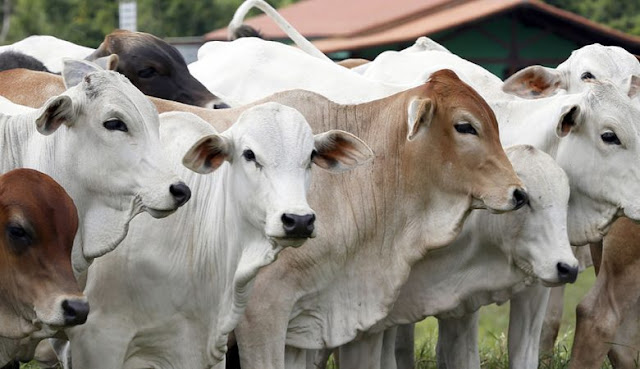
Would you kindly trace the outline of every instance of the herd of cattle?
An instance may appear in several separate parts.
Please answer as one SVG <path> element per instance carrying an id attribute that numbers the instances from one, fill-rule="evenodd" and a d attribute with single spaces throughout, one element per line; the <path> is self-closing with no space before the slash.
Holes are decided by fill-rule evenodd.
<path id="1" fill-rule="evenodd" d="M 374 61 L 353 60 L 337 64 L 325 57 L 262 0 L 247 0 L 237 11 L 229 31 L 247 30 L 241 21 L 252 6 L 262 9 L 287 31 L 299 48 L 251 37 L 202 45 L 195 62 L 187 66 L 176 49 L 150 34 L 114 30 L 96 50 L 47 36 L 33 36 L 0 49 L 0 149 L 0 224 L 3 230 L 0 274 L 0 366 L 36 358 L 41 366 L 86 369 L 188 368 L 299 369 L 323 368 L 332 351 L 342 369 L 407 369 L 413 367 L 413 323 L 434 315 L 439 323 L 437 354 L 440 369 L 481 368 L 477 342 L 478 308 L 510 300 L 509 357 L 511 369 L 537 369 L 539 354 L 551 349 L 557 331 L 563 284 L 574 282 L 581 266 L 571 247 L 589 245 L 598 276 L 596 283 L 577 310 L 577 325 L 570 368 L 599 368 L 608 354 L 616 368 L 634 368 L 640 343 L 640 243 L 640 168 L 640 61 L 623 49 L 593 44 L 575 51 L 556 69 L 531 65 L 504 81 L 424 37 L 405 50 L 383 52 Z M 236 346 L 240 362 L 226 351 Z"/>

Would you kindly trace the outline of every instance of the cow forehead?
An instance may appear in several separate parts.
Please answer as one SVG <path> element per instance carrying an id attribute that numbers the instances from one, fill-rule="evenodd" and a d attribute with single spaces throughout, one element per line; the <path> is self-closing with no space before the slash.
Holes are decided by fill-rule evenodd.
<path id="1" fill-rule="evenodd" d="M 630 98 L 626 95 L 618 88 L 608 81 L 598 81 L 588 83 L 589 87 L 589 92 L 586 99 L 589 111 L 588 114 L 599 118 L 594 120 L 598 125 L 615 123 L 620 124 L 634 132 L 638 132 L 638 126 L 640 123 L 640 111 Z"/>
<path id="2" fill-rule="evenodd" d="M 267 103 L 252 108 L 244 112 L 232 128 L 233 136 L 238 137 L 240 146 L 239 151 L 249 148 L 271 161 L 298 163 L 302 160 L 306 160 L 313 149 L 314 141 L 311 129 L 304 117 L 295 109 L 276 103 Z"/>
<path id="3" fill-rule="evenodd" d="M 447 70 L 441 70 L 432 74 L 428 82 L 430 92 L 429 97 L 435 98 L 440 106 L 445 108 L 462 109 L 474 115 L 482 125 L 487 124 L 494 129 L 498 129 L 497 120 L 493 111 L 488 104 L 471 86 L 459 79 L 453 71 Z"/>
<path id="4" fill-rule="evenodd" d="M 140 115 L 150 121 L 155 121 L 157 126 L 158 119 L 152 119 L 158 116 L 157 110 L 147 97 L 142 94 L 128 79 L 119 73 L 111 71 L 101 71 L 88 74 L 78 88 L 85 93 L 89 103 L 95 103 L 100 106 L 117 106 L 127 110 L 131 114 Z M 109 101 L 106 104 L 104 100 Z"/>
<path id="5" fill-rule="evenodd" d="M 176 49 L 154 36 L 146 33 L 125 31 L 127 32 L 115 32 L 108 36 L 118 41 L 113 43 L 120 46 L 125 53 L 122 54 L 123 56 L 134 55 L 138 58 L 142 57 L 150 61 L 158 61 L 164 59 L 169 59 L 177 63 L 172 64 L 173 66 L 180 65 L 186 65 L 181 55 Z"/>
<path id="6" fill-rule="evenodd" d="M 640 63 L 637 58 L 621 47 L 613 46 L 605 46 L 598 44 L 591 44 L 574 51 L 569 58 L 558 66 L 558 70 L 564 70 L 570 73 L 580 74 L 587 71 L 593 73 L 597 79 L 608 78 L 622 78 L 626 77 L 630 74 L 636 74 L 640 73 Z"/>

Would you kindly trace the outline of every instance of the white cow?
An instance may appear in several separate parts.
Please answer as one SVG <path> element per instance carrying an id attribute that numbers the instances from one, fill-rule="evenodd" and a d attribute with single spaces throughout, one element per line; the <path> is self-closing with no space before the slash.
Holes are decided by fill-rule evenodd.
<path id="1" fill-rule="evenodd" d="M 0 171 L 5 172 L 17 167 L 28 167 L 46 173 L 62 185 L 75 202 L 79 217 L 79 226 L 72 252 L 72 261 L 75 275 L 80 277 L 92 260 L 116 248 L 127 233 L 128 225 L 134 216 L 144 211 L 158 218 L 169 215 L 186 202 L 190 195 L 189 188 L 168 168 L 160 148 L 157 112 L 148 99 L 119 74 L 99 69 L 90 63 L 82 61 L 67 61 L 63 73 L 68 90 L 63 94 L 52 98 L 41 108 L 13 116 L 0 114 L 2 133 L 0 137 L 1 158 Z M 24 359 L 31 356 L 34 344 L 51 333 L 44 326 L 43 331 L 33 333 L 23 341 L 21 346 L 4 347 L 5 359 L 18 356 Z M 2 105 L 10 104 L 5 100 Z"/>
<path id="2" fill-rule="evenodd" d="M 572 253 L 566 231 L 569 184 L 566 175 L 550 156 L 530 146 L 517 145 L 505 150 L 519 176 L 527 188 L 530 196 L 528 205 L 514 212 L 502 215 L 491 214 L 486 212 L 473 212 L 465 224 L 461 233 L 453 243 L 445 248 L 433 251 L 413 267 L 408 281 L 401 290 L 392 310 L 385 320 L 375 326 L 361 339 L 344 346 L 340 351 L 340 368 L 378 368 L 391 369 L 396 367 L 393 351 L 395 343 L 393 332 L 386 332 L 383 345 L 383 330 L 401 323 L 413 322 L 434 315 L 441 319 L 463 318 L 475 323 L 477 319 L 477 309 L 486 304 L 506 301 L 513 293 L 538 280 L 551 285 L 575 281 L 578 263 Z M 448 368 L 468 368 L 480 366 L 475 339 L 477 333 L 475 325 L 469 324 L 472 329 L 468 352 L 460 352 L 460 356 L 448 355 L 448 347 L 461 344 L 456 340 L 465 340 L 467 336 L 457 336 L 445 329 L 440 330 L 439 356 Z"/>
<path id="3" fill-rule="evenodd" d="M 622 48 L 614 46 L 605 46 L 598 44 L 592 44 L 573 51 L 569 58 L 554 69 L 541 66 L 533 66 L 527 67 L 505 80 L 503 90 L 525 98 L 537 98 L 565 91 L 572 93 L 588 90 L 589 81 L 596 80 L 608 80 L 617 85 L 622 91 L 635 93 L 634 89 L 638 86 L 637 80 L 640 76 L 640 63 L 636 57 Z M 542 353 L 551 352 L 559 330 L 563 312 L 563 302 L 564 286 L 552 288 L 548 304 L 540 341 L 540 349 Z M 580 259 L 590 263 L 589 248 L 576 248 L 576 252 Z M 530 299 L 535 300 L 542 293 L 534 289 L 545 288 L 540 286 L 532 286 Z M 634 324 L 622 324 L 623 329 L 635 330 Z M 614 345 L 611 350 L 624 350 L 624 346 Z M 519 299 L 525 300 L 527 292 L 521 292 Z M 634 321 L 638 318 L 628 316 L 629 321 Z M 591 248 L 601 248 L 601 242 Z M 511 313 L 517 316 L 523 314 L 516 311 Z M 636 98 L 634 102 L 638 104 L 640 100 Z M 536 306 L 532 303 L 528 306 Z M 516 307 L 528 305 L 516 305 Z"/>
<path id="4" fill-rule="evenodd" d="M 232 127 L 218 135 L 209 124 L 189 113 L 166 113 L 161 115 L 161 138 L 174 169 L 180 173 L 193 190 L 195 200 L 174 216 L 158 222 L 143 216 L 134 220 L 123 246 L 95 262 L 89 270 L 86 293 L 92 307 L 89 319 L 81 328 L 67 331 L 71 343 L 73 368 L 134 368 L 143 367 L 210 368 L 224 360 L 228 335 L 242 315 L 256 274 L 261 267 L 273 262 L 284 246 L 301 246 L 308 237 L 315 237 L 314 223 L 315 215 L 306 200 L 313 164 L 332 172 L 348 170 L 373 159 L 373 152 L 361 140 L 343 131 L 330 131 L 313 136 L 305 118 L 294 109 L 275 103 L 268 103 L 247 109 Z M 182 163 L 200 173 L 217 172 L 206 176 L 191 173 L 182 168 Z"/>
<path id="5" fill-rule="evenodd" d="M 213 41 L 205 43 L 198 51 L 198 60 L 188 65 L 190 73 L 214 94 L 233 106 L 245 105 L 271 95 L 276 92 L 293 89 L 304 89 L 318 93 L 337 103 L 352 104 L 375 100 L 423 83 L 427 79 L 418 77 L 408 86 L 400 86 L 373 81 L 362 77 L 339 65 L 309 55 L 295 48 L 281 43 L 254 38 L 241 38 L 232 42 Z"/>
<path id="6" fill-rule="evenodd" d="M 75 44 L 49 35 L 33 35 L 9 45 L 0 46 L 0 53 L 10 50 L 19 52 L 33 57 L 42 62 L 48 70 L 54 73 L 61 73 L 63 69 L 63 58 L 84 59 L 92 53 L 95 49 Z"/>

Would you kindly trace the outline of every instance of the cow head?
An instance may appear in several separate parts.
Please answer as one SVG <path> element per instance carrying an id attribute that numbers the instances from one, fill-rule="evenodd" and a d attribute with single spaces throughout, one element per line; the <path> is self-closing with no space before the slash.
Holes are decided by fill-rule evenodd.
<path id="1" fill-rule="evenodd" d="M 0 336 L 11 338 L 21 338 L 38 331 L 39 337 L 50 336 L 58 329 L 84 323 L 88 314 L 89 306 L 74 277 L 70 261 L 71 251 L 78 226 L 78 215 L 73 202 L 62 187 L 47 175 L 30 169 L 17 169 L 0 176 L 0 289 L 2 296 L 0 304 L 0 313 L 3 323 L 0 329 Z"/>
<path id="2" fill-rule="evenodd" d="M 578 272 L 578 262 L 571 250 L 567 232 L 567 212 L 569 197 L 569 183 L 566 175 L 552 157 L 528 145 L 520 145 L 507 148 L 506 152 L 517 174 L 525 185 L 529 194 L 529 202 L 519 210 L 502 215 L 491 215 L 482 218 L 482 229 L 491 230 L 490 237 L 500 238 L 498 242 L 507 258 L 527 274 L 540 279 L 546 284 L 574 283 Z"/>
<path id="3" fill-rule="evenodd" d="M 571 244 L 578 245 L 599 241 L 606 233 L 612 221 L 622 214 L 640 222 L 640 197 L 636 195 L 640 190 L 640 111 L 622 91 L 611 83 L 595 81 L 590 83 L 589 90 L 581 94 L 571 95 L 561 107 L 557 120 L 557 133 L 561 138 L 555 158 L 571 179 L 571 191 L 568 228 Z"/>
<path id="4" fill-rule="evenodd" d="M 451 224 L 456 228 L 439 242 L 451 242 L 465 218 L 460 218 L 460 214 L 467 214 L 470 208 L 485 208 L 495 212 L 511 211 L 523 206 L 527 200 L 527 194 L 506 156 L 499 141 L 498 127 L 494 113 L 487 104 L 473 89 L 463 82 L 451 70 L 442 70 L 434 73 L 426 84 L 418 88 L 422 96 L 410 98 L 408 110 L 408 129 L 405 146 L 407 160 L 403 160 L 403 172 L 408 193 L 424 202 L 423 207 L 432 209 L 441 208 L 441 213 L 434 219 L 438 225 L 432 223 L 430 229 L 437 228 L 451 230 Z M 423 195 L 426 188 L 438 189 L 438 195 L 428 199 Z"/>
<path id="5" fill-rule="evenodd" d="M 341 171 L 348 170 L 369 161 L 373 156 L 371 149 L 358 138 L 346 132 L 334 130 L 313 136 L 307 122 L 297 110 L 275 103 L 267 103 L 249 109 L 243 113 L 232 127 L 223 133 L 204 137 L 195 144 L 184 157 L 183 164 L 196 172 L 205 173 L 215 170 L 225 162 L 229 162 L 232 168 L 230 193 L 237 201 L 242 212 L 251 228 L 260 229 L 272 243 L 282 246 L 300 246 L 307 238 L 315 236 L 315 212 L 306 204 L 312 164 L 330 171 Z"/>
<path id="6" fill-rule="evenodd" d="M 160 146 L 158 113 L 148 99 L 125 78 L 116 72 L 101 70 L 90 62 L 67 60 L 63 70 L 65 85 L 69 88 L 64 94 L 51 98 L 38 112 L 36 122 L 37 129 L 41 134 L 48 135 L 58 131 L 54 136 L 58 143 L 55 150 L 54 176 L 71 194 L 79 210 L 81 222 L 78 236 L 83 249 L 74 248 L 74 268 L 77 262 L 90 260 L 115 248 L 126 234 L 128 223 L 136 214 L 146 211 L 156 218 L 169 215 L 190 198 L 189 188 L 169 169 Z"/>
<path id="7" fill-rule="evenodd" d="M 588 82 L 608 80 L 631 95 L 635 94 L 640 84 L 640 64 L 635 56 L 620 47 L 614 46 L 603 46 L 599 44 L 592 44 L 573 51 L 570 57 L 555 69 L 541 66 L 534 66 L 526 67 L 504 81 L 503 91 L 525 98 L 538 98 L 552 95 L 562 90 L 572 93 L 588 90 Z"/>
<path id="8" fill-rule="evenodd" d="M 123 74 L 146 95 L 152 96 L 196 106 L 211 107 L 221 102 L 188 72 L 186 63 L 177 49 L 164 41 L 150 34 L 123 30 L 116 30 L 108 35 L 96 51 L 86 59 L 93 60 L 113 54 L 118 54 L 118 60 L 115 66 L 117 71 Z"/>

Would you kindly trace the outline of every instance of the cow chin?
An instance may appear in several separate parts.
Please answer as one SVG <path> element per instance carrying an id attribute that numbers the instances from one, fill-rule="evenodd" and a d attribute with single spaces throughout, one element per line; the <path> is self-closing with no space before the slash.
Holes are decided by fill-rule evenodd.
<path id="1" fill-rule="evenodd" d="M 158 219 L 166 217 L 174 213 L 177 209 L 156 209 L 148 207 L 144 207 L 144 211 L 148 213 L 154 218 Z"/>
<path id="2" fill-rule="evenodd" d="M 309 239 L 307 238 L 299 238 L 277 237 L 268 237 L 271 242 L 271 243 L 284 248 L 285 247 L 291 247 L 296 248 L 301 246 Z M 309 237 L 312 238 L 316 236 L 314 236 Z"/>

